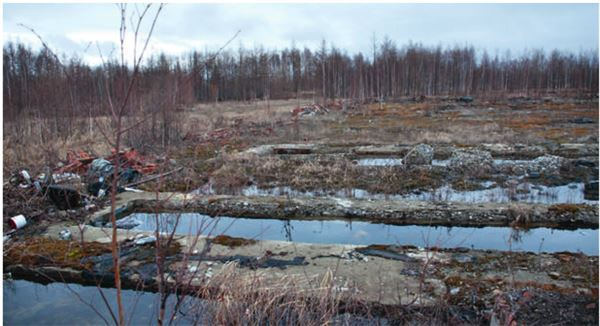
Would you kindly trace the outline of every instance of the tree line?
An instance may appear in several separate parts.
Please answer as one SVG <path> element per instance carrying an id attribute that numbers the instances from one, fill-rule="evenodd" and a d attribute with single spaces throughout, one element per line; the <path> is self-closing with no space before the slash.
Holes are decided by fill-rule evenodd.
<path id="1" fill-rule="evenodd" d="M 507 54 L 491 56 L 486 52 L 479 54 L 470 46 L 447 48 L 409 44 L 399 48 L 392 40 L 386 39 L 372 47 L 372 54 L 350 54 L 323 41 L 319 50 L 288 48 L 282 50 L 246 49 L 231 50 L 219 53 L 193 51 L 180 57 L 170 57 L 163 54 L 154 55 L 145 62 L 139 74 L 131 100 L 132 112 L 144 111 L 156 114 L 201 101 L 307 98 L 325 99 L 348 98 L 360 100 L 389 97 L 451 95 L 477 95 L 495 92 L 532 94 L 560 90 L 596 91 L 598 87 L 598 51 L 581 52 L 577 54 L 554 51 L 535 50 L 514 58 Z M 132 73 L 131 69 L 122 66 L 117 59 L 109 59 L 101 65 L 90 66 L 77 57 L 59 57 L 47 49 L 34 50 L 20 43 L 6 43 L 3 52 L 3 92 L 4 118 L 10 121 L 20 117 L 62 117 L 95 116 L 106 114 L 108 93 L 116 99 L 126 93 L 125 86 Z"/>

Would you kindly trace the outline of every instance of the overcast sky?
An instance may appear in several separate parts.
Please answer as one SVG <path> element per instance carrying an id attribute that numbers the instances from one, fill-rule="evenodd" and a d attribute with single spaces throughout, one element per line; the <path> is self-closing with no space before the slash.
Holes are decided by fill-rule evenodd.
<path id="1" fill-rule="evenodd" d="M 509 51 L 515 56 L 529 49 L 556 49 L 574 52 L 598 50 L 598 4 L 382 4 L 357 3 L 353 4 L 167 4 L 159 17 L 150 48 L 152 52 L 163 51 L 169 54 L 178 55 L 196 49 L 201 51 L 218 49 L 240 29 L 240 34 L 228 48 L 235 51 L 241 45 L 250 49 L 263 45 L 267 49 L 281 49 L 293 45 L 318 49 L 322 39 L 352 54 L 358 52 L 369 53 L 373 39 L 382 40 L 386 35 L 398 45 L 416 42 L 428 46 L 472 45 L 479 51 L 484 49 L 493 54 Z M 35 29 L 56 52 L 78 55 L 91 63 L 99 63 L 97 43 L 105 57 L 114 49 L 113 55 L 117 54 L 120 18 L 117 6 L 113 4 L 3 4 L 3 42 L 19 40 L 37 48 L 41 44 L 31 33 L 17 25 L 22 23 Z M 128 12 L 132 14 L 135 4 L 128 4 Z M 125 47 L 132 51 L 131 42 L 129 38 Z"/>

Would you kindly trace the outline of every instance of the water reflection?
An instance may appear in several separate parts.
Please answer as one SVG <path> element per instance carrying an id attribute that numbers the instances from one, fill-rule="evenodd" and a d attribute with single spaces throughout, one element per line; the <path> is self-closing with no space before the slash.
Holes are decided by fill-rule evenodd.
<path id="1" fill-rule="evenodd" d="M 435 227 L 410 225 L 406 226 L 389 225 L 355 221 L 331 220 L 326 221 L 259 219 L 223 217 L 215 218 L 195 213 L 186 213 L 182 214 L 160 214 L 158 219 L 180 219 L 175 229 L 178 234 L 196 234 L 211 235 L 226 234 L 231 236 L 265 240 L 275 240 L 314 243 L 329 243 L 362 245 L 375 244 L 394 244 L 422 246 L 457 247 L 461 246 L 482 249 L 527 251 L 538 252 L 542 251 L 553 252 L 562 251 L 581 252 L 592 255 L 598 255 L 598 230 L 585 229 L 579 230 L 558 230 L 547 228 L 537 228 L 524 231 L 506 227 Z M 152 231 L 156 229 L 155 214 L 137 213 L 124 218 L 138 225 L 133 229 Z M 174 223 L 167 223 L 168 227 L 161 226 L 161 232 L 172 232 Z"/>
<path id="2" fill-rule="evenodd" d="M 111 288 L 98 288 L 94 286 L 84 286 L 76 284 L 58 283 L 52 283 L 45 285 L 22 280 L 8 280 L 3 282 L 3 325 L 90 325 L 111 324 L 115 323 L 110 311 L 116 314 L 116 290 Z M 143 325 L 156 324 L 159 297 L 156 293 L 128 290 L 123 290 L 122 295 L 125 311 L 126 325 Z M 202 323 L 206 302 L 201 300 L 183 296 L 170 295 L 167 300 L 165 316 L 169 318 L 175 313 L 177 324 L 195 324 Z M 106 298 L 107 306 L 102 298 L 102 294 Z"/>
<path id="3" fill-rule="evenodd" d="M 333 196 L 343 198 L 351 198 L 377 200 L 409 200 L 432 201 L 445 201 L 475 203 L 492 202 L 502 203 L 509 202 L 522 202 L 548 204 L 571 203 L 599 204 L 594 200 L 586 200 L 584 196 L 584 183 L 572 183 L 560 186 L 548 186 L 536 185 L 526 182 L 515 184 L 509 187 L 492 186 L 493 184 L 485 180 L 481 185 L 486 189 L 467 191 L 455 190 L 448 184 L 431 191 L 422 191 L 405 195 L 372 193 L 362 189 L 345 189 L 334 191 L 325 190 L 305 191 L 296 190 L 288 186 L 262 189 L 254 185 L 242 189 L 241 194 L 245 196 L 278 196 L 301 197 L 320 197 Z"/>
<path id="4" fill-rule="evenodd" d="M 288 221 L 283 221 L 283 233 L 284 231 L 286 241 L 293 241 L 292 239 L 292 235 L 293 227 L 291 223 L 291 221 L 287 220 Z"/>

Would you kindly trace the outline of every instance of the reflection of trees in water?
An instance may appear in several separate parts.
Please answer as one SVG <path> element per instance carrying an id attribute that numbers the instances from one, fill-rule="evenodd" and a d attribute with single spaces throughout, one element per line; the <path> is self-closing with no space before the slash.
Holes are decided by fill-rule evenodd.
<path id="1" fill-rule="evenodd" d="M 293 241 L 292 239 L 292 235 L 293 227 L 290 220 L 287 220 L 283 222 L 283 228 L 285 239 L 288 241 Z"/>
<path id="2" fill-rule="evenodd" d="M 176 226 L 178 220 L 179 214 L 168 214 L 167 213 L 166 218 L 163 219 L 159 218 L 159 230 L 162 232 L 166 232 L 170 233 Z"/>
<path id="3" fill-rule="evenodd" d="M 530 229 L 525 229 L 514 227 L 512 229 L 511 227 L 510 237 L 510 241 L 512 242 L 519 243 L 523 242 L 523 238 L 528 235 L 531 231 Z"/>

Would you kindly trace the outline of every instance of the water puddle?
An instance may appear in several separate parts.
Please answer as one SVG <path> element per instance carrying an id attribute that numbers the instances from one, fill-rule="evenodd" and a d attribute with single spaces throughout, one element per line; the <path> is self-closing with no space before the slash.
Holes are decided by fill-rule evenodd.
<path id="1" fill-rule="evenodd" d="M 508 159 L 493 159 L 493 165 L 497 167 L 509 165 L 518 166 L 528 166 L 534 163 L 534 160 L 530 160 Z M 449 165 L 450 161 L 449 159 L 439 160 L 434 159 L 433 161 L 432 159 L 432 165 L 435 166 L 447 167 Z"/>
<path id="2" fill-rule="evenodd" d="M 351 198 L 377 200 L 410 200 L 433 201 L 447 201 L 473 203 L 495 202 L 495 203 L 518 202 L 549 204 L 567 203 L 596 205 L 598 201 L 584 199 L 584 183 L 572 183 L 560 186 L 550 186 L 535 185 L 528 183 L 522 183 L 510 188 L 499 187 L 490 181 L 484 181 L 481 186 L 488 189 L 468 191 L 455 190 L 451 186 L 445 185 L 435 190 L 403 195 L 372 193 L 362 189 L 350 189 L 331 191 L 324 190 L 308 191 L 300 191 L 287 186 L 262 189 L 254 185 L 242 189 L 241 194 L 245 196 L 279 196 L 302 197 L 318 197 L 331 196 L 343 198 Z"/>
<path id="3" fill-rule="evenodd" d="M 362 159 L 358 159 L 357 164 L 361 166 L 395 166 L 403 164 L 403 160 L 398 158 L 366 158 Z M 503 159 L 494 159 L 492 163 L 496 166 L 509 165 L 517 165 L 526 166 L 531 164 L 535 161 L 531 160 L 525 160 Z M 448 159 L 441 160 L 437 159 L 432 159 L 432 165 L 435 166 L 448 167 L 450 160 Z"/>
<path id="4" fill-rule="evenodd" d="M 358 159 L 356 163 L 360 166 L 395 166 L 402 165 L 403 163 L 402 159 L 396 158 L 366 158 L 362 159 Z"/>
<path id="5" fill-rule="evenodd" d="M 69 283 L 52 283 L 45 285 L 23 280 L 4 280 L 3 285 L 3 325 L 104 325 L 115 324 L 96 286 L 85 286 Z M 173 320 L 169 322 L 177 300 L 176 295 L 170 295 L 167 300 L 165 314 L 167 323 L 177 325 L 209 325 L 215 322 L 215 306 L 210 301 L 181 296 L 180 306 Z M 125 311 L 125 325 L 155 325 L 157 321 L 158 294 L 143 291 L 123 290 L 122 295 Z M 363 317 L 346 313 L 334 316 L 331 324 L 338 325 L 358 325 L 376 324 L 389 325 L 386 319 L 371 316 L 367 319 Z M 102 290 L 113 312 L 117 312 L 116 301 L 116 289 L 104 288 Z M 282 319 L 279 324 L 298 324 L 298 319 L 288 320 Z M 225 315 L 233 312 L 220 312 Z"/>
<path id="6" fill-rule="evenodd" d="M 476 249 L 507 250 L 541 252 L 557 252 L 561 251 L 582 252 L 589 255 L 598 255 L 598 230 L 583 229 L 573 230 L 559 230 L 547 228 L 537 228 L 526 231 L 520 231 L 507 227 L 485 227 L 481 228 L 463 227 L 402 226 L 370 223 L 366 222 L 298 220 L 256 219 L 224 217 L 212 218 L 206 215 L 194 213 L 185 213 L 181 214 L 158 214 L 158 223 L 161 232 L 171 232 L 175 227 L 176 233 L 191 235 L 200 234 L 214 236 L 224 234 L 234 237 L 240 237 L 261 240 L 276 240 L 312 243 L 366 245 L 377 243 L 384 244 L 412 245 L 421 247 L 436 246 L 449 248 L 458 247 L 466 247 Z M 129 224 L 135 224 L 134 230 L 156 231 L 157 214 L 137 213 L 124 218 Z"/>
<path id="7" fill-rule="evenodd" d="M 23 280 L 4 280 L 3 285 L 3 325 L 101 325 L 114 323 L 97 287 L 63 283 L 52 283 L 45 285 Z M 125 316 L 128 325 L 145 325 L 156 324 L 159 299 L 157 294 L 147 292 L 128 290 L 122 290 L 122 297 L 126 311 Z M 188 297 L 184 297 L 182 308 L 178 309 L 176 321 L 180 324 L 190 324 L 201 323 L 202 319 L 201 314 L 204 305 L 202 300 Z M 107 299 L 113 312 L 117 312 L 116 298 L 116 289 L 108 288 L 101 289 Z M 171 317 L 177 299 L 174 295 L 170 295 L 167 301 L 165 316 Z"/>
<path id="8" fill-rule="evenodd" d="M 575 204 L 588 204 L 593 205 L 598 204 L 598 201 L 584 199 L 584 189 L 585 185 L 582 183 L 571 183 L 566 185 L 549 187 L 540 185 L 534 185 L 527 183 L 521 183 L 512 188 L 496 187 L 492 187 L 488 189 L 469 191 L 458 191 L 449 186 L 443 186 L 433 191 L 407 195 L 401 199 L 431 201 L 448 201 L 473 203 L 494 202 L 498 203 L 517 202 L 548 204 L 570 203 Z M 490 186 L 493 184 L 487 183 L 482 186 Z"/>
<path id="9" fill-rule="evenodd" d="M 399 158 L 382 157 L 384 158 L 365 158 L 356 160 L 357 164 L 361 166 L 398 166 L 403 164 L 403 160 Z M 519 166 L 526 167 L 532 165 L 536 160 L 512 159 L 493 159 L 493 165 L 497 167 L 508 166 Z M 449 165 L 450 160 L 448 159 L 438 160 L 440 159 L 433 159 L 431 165 L 435 166 L 446 167 Z"/>

